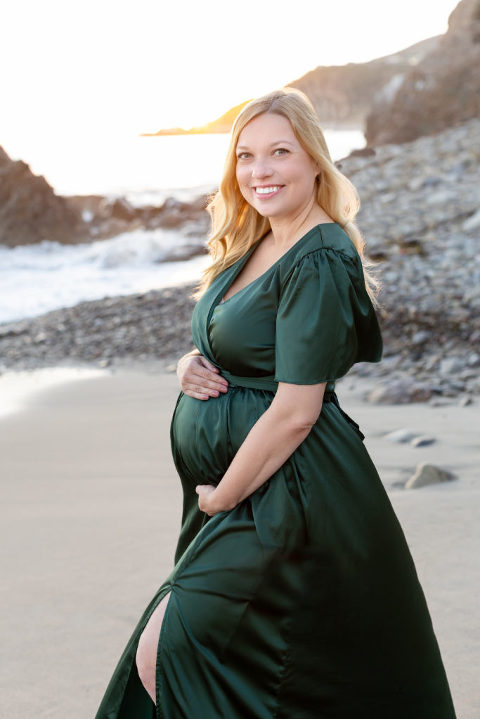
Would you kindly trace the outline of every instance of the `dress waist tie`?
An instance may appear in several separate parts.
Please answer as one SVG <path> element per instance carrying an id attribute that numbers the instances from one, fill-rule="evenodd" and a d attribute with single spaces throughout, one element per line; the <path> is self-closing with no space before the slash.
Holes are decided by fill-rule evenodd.
<path id="1" fill-rule="evenodd" d="M 219 368 L 221 373 L 227 380 L 230 386 L 238 386 L 253 389 L 260 389 L 270 391 L 274 393 L 277 392 L 278 384 L 273 375 L 259 376 L 249 376 L 245 377 L 234 375 L 223 368 Z M 361 431 L 358 424 L 341 408 L 335 390 L 331 388 L 327 385 L 322 402 L 333 402 L 347 421 L 351 424 L 354 429 L 363 441 L 365 436 Z"/>

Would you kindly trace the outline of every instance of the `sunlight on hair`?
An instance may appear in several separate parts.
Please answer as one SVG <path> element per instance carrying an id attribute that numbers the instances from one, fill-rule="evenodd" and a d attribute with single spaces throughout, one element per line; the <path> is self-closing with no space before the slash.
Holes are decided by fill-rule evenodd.
<path id="1" fill-rule="evenodd" d="M 356 189 L 350 180 L 342 174 L 332 161 L 316 111 L 307 96 L 299 90 L 288 87 L 271 92 L 248 103 L 238 115 L 232 128 L 223 174 L 218 191 L 211 197 L 207 209 L 212 219 L 212 229 L 208 242 L 212 264 L 204 270 L 200 285 L 191 296 L 198 300 L 217 276 L 239 259 L 271 228 L 268 218 L 261 216 L 242 196 L 236 178 L 236 147 L 241 132 L 252 119 L 264 113 L 276 113 L 288 119 L 295 135 L 303 147 L 316 162 L 322 171 L 318 185 L 316 199 L 319 206 L 323 208 L 332 219 L 340 225 L 350 238 L 362 260 L 366 289 L 375 307 L 380 283 L 371 270 L 378 264 L 367 259 L 364 253 L 365 242 L 355 221 L 360 205 L 360 200 Z"/>

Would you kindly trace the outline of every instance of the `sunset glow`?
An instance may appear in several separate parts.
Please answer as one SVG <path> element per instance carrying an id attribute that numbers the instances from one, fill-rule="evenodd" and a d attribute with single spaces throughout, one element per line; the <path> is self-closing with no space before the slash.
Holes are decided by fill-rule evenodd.
<path id="1" fill-rule="evenodd" d="M 18 0 L 4 9 L 2 23 L 1 63 L 5 69 L 2 85 L 3 110 L 0 120 L 0 142 L 7 151 L 21 151 L 22 143 L 47 143 L 73 137 L 78 141 L 107 134 L 121 136 L 153 132 L 165 127 L 201 125 L 248 98 L 286 84 L 319 65 L 364 61 L 395 52 L 427 37 L 446 32 L 448 15 L 457 3 L 452 0 L 408 0 L 394 5 L 377 0 L 324 2 L 299 1 L 294 4 L 281 0 L 273 6 L 246 0 L 233 15 L 231 2 L 212 0 L 204 2 L 162 3 L 150 0 L 67 3 L 56 0 Z"/>

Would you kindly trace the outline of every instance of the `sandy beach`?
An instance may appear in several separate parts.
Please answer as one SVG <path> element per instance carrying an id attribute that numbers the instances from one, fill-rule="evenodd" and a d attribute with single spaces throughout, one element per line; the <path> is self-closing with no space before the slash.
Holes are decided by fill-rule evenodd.
<path id="1" fill-rule="evenodd" d="M 176 374 L 151 364 L 103 371 L 58 383 L 38 380 L 34 390 L 20 395 L 14 372 L 0 377 L 0 395 L 11 402 L 0 417 L 1 477 L 4 513 L 1 521 L 3 566 L 1 629 L 1 715 L 13 719 L 34 716 L 40 719 L 92 719 L 117 661 L 144 607 L 171 569 L 181 515 L 180 483 L 170 454 L 169 423 L 179 389 Z M 477 719 L 480 714 L 480 691 L 477 680 L 480 661 L 479 555 L 480 453 L 477 428 L 480 424 L 480 401 L 461 407 L 457 399 L 440 406 L 418 403 L 403 405 L 370 405 L 362 399 L 369 387 L 367 379 L 345 377 L 336 384 L 341 407 L 360 424 L 368 450 L 379 471 L 408 540 L 429 605 L 459 719 Z M 420 462 L 431 462 L 457 474 L 457 480 L 414 490 L 404 490 L 402 486 Z M 433 444 L 417 447 L 384 439 L 386 433 L 405 427 L 436 438 Z"/>

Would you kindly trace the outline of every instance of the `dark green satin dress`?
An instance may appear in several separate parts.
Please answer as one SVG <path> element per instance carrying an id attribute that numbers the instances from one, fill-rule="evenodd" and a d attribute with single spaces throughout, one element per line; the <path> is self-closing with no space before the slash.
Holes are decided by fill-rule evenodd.
<path id="1" fill-rule="evenodd" d="M 426 602 L 405 537 L 356 423 L 339 406 L 334 383 L 358 361 L 378 362 L 382 355 L 382 340 L 377 318 L 365 288 L 361 259 L 349 238 L 337 223 L 324 223 L 309 231 L 263 274 L 226 301 L 220 301 L 257 245 L 215 279 L 193 310 L 192 325 L 193 344 L 230 380 L 228 392 L 204 401 L 179 393 L 171 423 L 171 447 L 184 494 L 183 514 L 174 567 L 142 615 L 110 681 L 95 719 L 455 719 L 452 699 Z M 218 484 L 252 426 L 272 402 L 278 381 L 297 384 L 328 383 L 320 416 L 308 436 L 268 481 L 234 508 L 211 517 L 199 511 L 196 484 Z M 169 598 L 157 648 L 157 709 L 139 681 L 134 658 L 138 639 L 152 611 L 169 591 Z"/>

